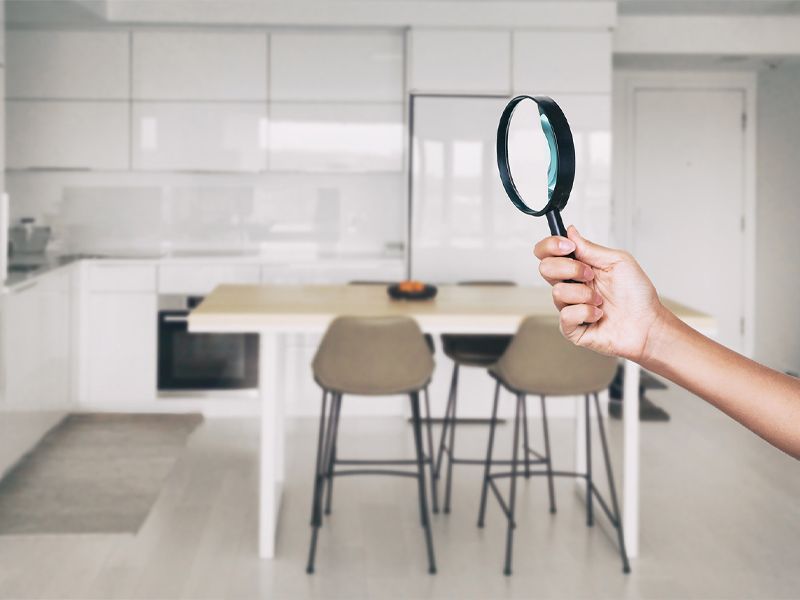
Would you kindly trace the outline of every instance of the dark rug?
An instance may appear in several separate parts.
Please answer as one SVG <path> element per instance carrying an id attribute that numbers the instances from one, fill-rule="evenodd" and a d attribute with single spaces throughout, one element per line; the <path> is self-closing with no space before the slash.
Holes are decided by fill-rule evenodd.
<path id="1" fill-rule="evenodd" d="M 144 521 L 157 497 L 167 476 L 185 446 L 189 436 L 204 419 L 199 414 L 69 414 L 45 436 L 0 482 L 0 535 L 106 533 L 136 533 Z"/>

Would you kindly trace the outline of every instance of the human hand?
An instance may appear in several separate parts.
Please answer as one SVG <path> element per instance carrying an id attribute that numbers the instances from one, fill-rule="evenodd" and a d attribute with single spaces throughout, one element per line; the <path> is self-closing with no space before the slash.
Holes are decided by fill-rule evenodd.
<path id="1" fill-rule="evenodd" d="M 534 252 L 540 261 L 539 272 L 553 287 L 553 301 L 560 313 L 560 327 L 563 335 L 575 344 L 604 354 L 615 355 L 641 362 L 648 350 L 648 341 L 663 322 L 668 311 L 661 304 L 654 286 L 634 258 L 626 252 L 600 246 L 582 238 L 574 225 L 568 228 L 568 238 L 553 236 L 545 238 L 536 244 Z M 576 259 L 566 257 L 574 251 Z"/>

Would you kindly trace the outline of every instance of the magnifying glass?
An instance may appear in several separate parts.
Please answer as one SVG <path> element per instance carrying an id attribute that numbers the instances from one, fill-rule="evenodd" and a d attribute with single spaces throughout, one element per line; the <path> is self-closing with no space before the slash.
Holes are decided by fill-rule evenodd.
<path id="1" fill-rule="evenodd" d="M 551 97 L 519 95 L 510 101 L 502 113 L 497 134 L 497 159 L 500 178 L 507 194 L 514 205 L 523 213 L 533 216 L 545 216 L 552 235 L 568 236 L 559 212 L 566 206 L 573 185 L 575 168 L 575 151 L 571 131 L 564 113 Z M 538 162 L 530 153 L 536 147 L 543 148 L 543 152 L 549 155 L 549 163 L 546 169 L 546 201 L 544 185 L 536 184 L 536 175 L 541 174 L 536 168 Z M 509 137 L 524 142 L 511 145 L 520 152 L 515 164 L 519 180 L 516 184 L 511 172 L 509 157 Z M 523 198 L 519 188 L 525 189 L 527 200 Z M 516 112 L 517 118 L 512 120 Z"/>

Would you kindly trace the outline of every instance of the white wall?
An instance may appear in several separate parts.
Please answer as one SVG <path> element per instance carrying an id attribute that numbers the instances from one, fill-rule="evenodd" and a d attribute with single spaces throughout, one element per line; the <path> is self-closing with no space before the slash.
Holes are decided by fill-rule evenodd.
<path id="1" fill-rule="evenodd" d="M 800 135 L 800 68 L 794 67 L 761 72 L 758 81 L 758 127 L 757 176 L 756 331 L 755 358 L 776 369 L 800 372 L 800 326 L 796 318 L 800 308 L 800 282 L 797 265 L 800 254 L 800 155 L 797 148 Z"/>

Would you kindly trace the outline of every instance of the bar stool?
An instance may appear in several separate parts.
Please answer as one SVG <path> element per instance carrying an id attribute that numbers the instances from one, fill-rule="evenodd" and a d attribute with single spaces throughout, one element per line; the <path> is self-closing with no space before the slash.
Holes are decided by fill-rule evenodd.
<path id="1" fill-rule="evenodd" d="M 453 361 L 453 369 L 437 455 L 435 471 L 436 479 L 440 478 L 442 463 L 445 453 L 448 457 L 443 512 L 450 513 L 451 503 L 453 468 L 454 464 L 484 465 L 485 460 L 456 457 L 454 452 L 457 421 L 457 396 L 460 367 L 487 368 L 495 363 L 507 348 L 512 339 L 512 335 L 495 335 L 443 334 L 441 338 L 444 354 Z M 461 281 L 457 285 L 470 286 L 515 286 L 515 282 L 498 280 L 476 281 Z M 525 439 L 527 440 L 527 424 L 525 430 Z"/>
<path id="2" fill-rule="evenodd" d="M 511 575 L 513 533 L 515 528 L 516 480 L 522 473 L 518 471 L 518 455 L 520 420 L 524 418 L 527 395 L 539 395 L 544 423 L 545 470 L 532 472 L 528 475 L 545 475 L 548 480 L 551 512 L 555 512 L 553 478 L 562 476 L 586 479 L 586 510 L 587 526 L 594 526 L 593 499 L 596 499 L 616 530 L 624 573 L 629 573 L 630 569 L 604 425 L 597 392 L 607 389 L 615 375 L 617 362 L 615 358 L 601 355 L 574 345 L 562 337 L 555 320 L 530 317 L 523 321 L 507 350 L 496 364 L 489 368 L 489 372 L 497 381 L 494 398 L 478 520 L 478 526 L 483 527 L 488 489 L 491 489 L 508 521 L 504 574 Z M 586 474 L 552 470 L 545 406 L 545 396 L 575 396 L 584 395 L 586 451 Z M 492 472 L 494 436 L 496 427 L 500 385 L 517 396 L 510 472 Z M 595 485 L 592 472 L 592 457 L 590 396 L 593 396 L 611 500 L 610 508 Z M 509 502 L 504 500 L 495 480 L 501 478 L 510 478 Z"/>
<path id="3" fill-rule="evenodd" d="M 433 438 L 429 394 L 427 385 L 423 391 L 424 402 L 426 413 L 426 431 L 429 448 L 433 449 Z M 397 282 L 374 280 L 353 280 L 348 282 L 348 285 L 375 286 L 381 286 L 386 287 Z M 325 505 L 325 514 L 330 514 L 331 510 L 331 500 L 333 479 L 328 477 L 327 494 Z M 431 485 L 432 509 L 433 513 L 438 514 L 439 510 L 438 505 L 437 489 L 432 479 Z M 431 354 L 435 354 L 435 344 L 432 334 L 424 333 L 424 340 Z M 336 440 L 338 436 L 338 414 L 337 412 L 334 428 L 334 440 L 333 455 L 335 459 L 337 450 L 336 445 Z M 433 464 L 431 467 L 431 473 L 433 473 Z M 431 456 L 433 456 L 433 451 L 431 450 Z"/>
<path id="4" fill-rule="evenodd" d="M 350 475 L 390 475 L 417 478 L 419 504 L 427 551 L 430 574 L 436 571 L 427 501 L 425 464 L 430 466 L 430 479 L 433 484 L 432 444 L 429 436 L 429 457 L 424 454 L 422 436 L 419 393 L 427 388 L 433 372 L 434 362 L 416 322 L 408 317 L 339 317 L 332 322 L 322 339 L 312 363 L 314 378 L 323 390 L 322 407 L 319 426 L 311 521 L 312 533 L 307 568 L 307 573 L 313 573 L 318 532 L 323 520 L 323 489 L 326 481 L 331 485 L 334 477 Z M 370 459 L 346 460 L 336 456 L 335 447 L 343 394 L 374 396 L 405 394 L 410 396 L 416 457 L 412 460 Z M 391 465 L 416 465 L 416 471 L 379 468 Z M 336 465 L 351 466 L 347 469 L 335 470 Z M 328 487 L 328 503 L 332 490 Z"/>

